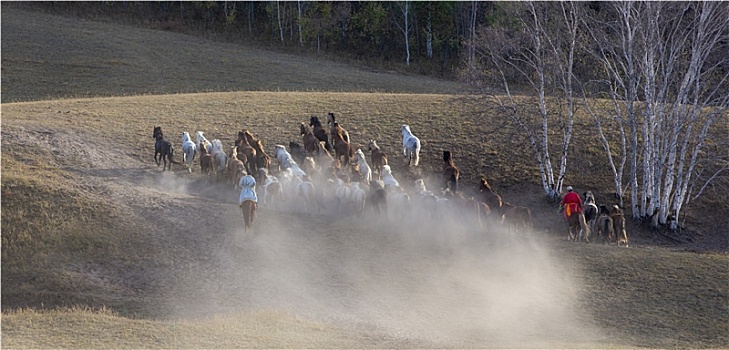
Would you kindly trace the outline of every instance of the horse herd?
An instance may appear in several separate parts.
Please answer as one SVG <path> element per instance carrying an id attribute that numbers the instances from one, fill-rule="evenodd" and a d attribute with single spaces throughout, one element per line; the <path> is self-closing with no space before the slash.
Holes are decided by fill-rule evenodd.
<path id="1" fill-rule="evenodd" d="M 423 179 L 414 180 L 414 190 L 407 191 L 396 178 L 389 163 L 389 156 L 371 139 L 366 142 L 369 160 L 362 149 L 354 149 L 348 132 L 336 119 L 335 113 L 328 113 L 326 128 L 317 116 L 311 116 L 308 125 L 302 121 L 298 126 L 302 142 L 291 141 L 288 146 L 274 145 L 272 157 L 266 152 L 263 142 L 245 128 L 237 133 L 235 141 L 226 151 L 219 139 L 208 141 L 202 131 L 196 131 L 194 142 L 188 132 L 181 132 L 182 164 L 173 160 L 174 146 L 164 139 L 161 127 L 155 125 L 153 133 L 155 140 L 155 160 L 158 166 L 164 161 L 163 171 L 174 163 L 184 165 L 191 174 L 194 159 L 198 154 L 201 173 L 232 186 L 237 190 L 254 192 L 251 198 L 238 201 L 244 213 L 246 231 L 250 229 L 259 202 L 254 190 L 262 191 L 261 201 L 264 206 L 279 206 L 285 201 L 295 202 L 300 210 L 307 213 L 318 213 L 328 210 L 326 203 L 335 203 L 334 210 L 340 213 L 344 211 L 361 216 L 368 207 L 377 215 L 387 216 L 389 211 L 397 210 L 398 214 L 426 215 L 431 218 L 438 218 L 450 213 L 460 221 L 484 229 L 489 222 L 503 225 L 514 231 L 531 229 L 532 214 L 529 208 L 505 202 L 484 178 L 480 179 L 479 190 L 474 196 L 467 196 L 459 188 L 460 171 L 453 159 L 451 151 L 444 149 L 441 186 L 436 192 L 428 190 Z M 413 134 L 409 125 L 403 124 L 400 128 L 402 136 L 402 153 L 409 167 L 418 167 L 421 145 L 420 139 Z M 595 226 L 596 232 L 612 236 L 617 230 L 607 231 Z M 584 226 L 585 240 L 589 237 L 589 228 Z M 596 216 L 595 220 L 603 224 L 606 219 Z M 612 226 L 619 220 L 609 215 Z"/>

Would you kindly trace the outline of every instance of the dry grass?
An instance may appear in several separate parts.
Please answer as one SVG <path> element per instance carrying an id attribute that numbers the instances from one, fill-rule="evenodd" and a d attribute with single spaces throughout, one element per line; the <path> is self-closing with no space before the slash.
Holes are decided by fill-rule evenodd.
<path id="1" fill-rule="evenodd" d="M 7 348 L 212 348 L 451 347 L 596 347 L 727 348 L 729 258 L 724 254 L 707 254 L 656 248 L 649 233 L 635 235 L 633 249 L 562 243 L 562 227 L 550 205 L 541 201 L 530 156 L 517 132 L 506 128 L 497 114 L 477 113 L 479 101 L 447 94 L 454 84 L 416 78 L 363 72 L 342 66 L 296 62 L 294 57 L 273 57 L 243 48 L 209 43 L 195 38 L 66 19 L 12 10 L 3 2 L 2 210 L 2 347 Z M 231 231 L 230 222 L 207 219 L 202 232 L 199 218 L 226 217 L 230 192 L 173 166 L 174 174 L 161 175 L 152 164 L 151 127 L 160 124 L 176 146 L 180 131 L 204 130 L 209 138 L 231 145 L 236 132 L 245 127 L 264 139 L 267 147 L 299 139 L 297 123 L 330 111 L 336 112 L 359 148 L 371 137 L 390 155 L 394 172 L 406 180 L 438 178 L 442 149 L 451 149 L 462 172 L 464 188 L 473 190 L 479 176 L 486 175 L 514 204 L 530 204 L 541 227 L 539 242 L 568 267 L 564 272 L 580 281 L 567 294 L 577 296 L 574 303 L 603 334 L 603 338 L 570 338 L 552 342 L 480 343 L 429 342 L 403 334 L 299 317 L 298 313 L 258 306 L 237 290 L 216 291 L 214 285 L 247 274 L 248 256 L 234 257 L 234 268 L 220 268 L 219 253 L 227 250 L 224 234 Z M 357 245 L 351 236 L 338 233 L 351 228 L 345 219 L 317 236 L 297 228 L 302 221 L 319 226 L 326 220 L 282 213 L 290 222 L 285 230 L 307 237 L 296 248 L 312 255 L 327 255 L 315 264 L 331 267 L 323 282 L 338 281 L 337 266 L 359 263 L 374 270 L 373 280 L 381 282 L 402 277 L 383 266 L 367 264 L 406 251 L 406 259 L 393 264 L 414 275 L 405 281 L 420 282 L 423 273 L 415 267 L 454 263 L 446 258 L 419 255 L 408 242 L 390 238 L 382 248 L 375 239 Z M 407 122 L 423 141 L 422 166 L 415 172 L 406 169 L 400 154 L 399 126 Z M 571 175 L 569 182 L 602 194 L 611 191 L 609 177 Z M 589 151 L 573 163 L 577 169 L 605 169 L 600 151 Z M 191 52 L 201 50 L 221 56 L 222 69 L 217 76 Z M 281 90 L 308 90 L 312 92 L 221 92 L 198 94 L 146 95 L 152 93 L 218 90 L 275 90 L 286 81 Z M 171 52 L 182 69 L 162 69 L 156 52 Z M 576 134 L 574 141 L 576 149 L 595 149 L 588 133 Z M 230 298 L 239 298 L 255 307 L 229 310 Z M 239 71 L 225 87 L 213 85 L 230 71 Z M 484 248 L 484 252 L 499 254 L 486 241 L 464 249 Z M 89 45 L 113 44 L 107 53 L 103 48 L 91 56 Z M 272 224 L 272 215 L 262 210 L 259 225 Z M 136 96 L 58 99 L 69 96 L 129 95 Z M 55 50 L 59 36 L 74 50 Z M 201 211 L 188 219 L 176 216 L 192 208 Z M 401 91 L 405 93 L 365 93 L 353 91 Z M 10 101 L 45 99 L 49 101 L 6 103 Z M 277 65 L 277 74 L 270 73 L 270 64 Z M 104 59 L 117 61 L 105 68 Z M 584 129 L 590 120 L 580 119 Z M 93 313 L 84 308 L 102 308 Z"/>

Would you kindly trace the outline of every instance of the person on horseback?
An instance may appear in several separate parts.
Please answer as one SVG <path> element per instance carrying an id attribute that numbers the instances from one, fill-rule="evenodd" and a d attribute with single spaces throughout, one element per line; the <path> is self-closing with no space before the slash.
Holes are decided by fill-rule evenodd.
<path id="1" fill-rule="evenodd" d="M 569 191 L 565 194 L 561 202 L 560 209 L 560 213 L 563 213 L 565 220 L 574 213 L 578 213 L 582 212 L 583 208 L 583 204 L 581 199 L 579 195 L 575 192 L 573 192 L 573 188 L 569 185 L 566 190 Z"/>
<path id="2" fill-rule="evenodd" d="M 257 195 L 255 190 L 256 184 L 255 178 L 250 175 L 246 175 L 240 178 L 239 186 L 242 188 L 239 197 L 239 205 L 242 205 L 243 202 L 247 200 L 254 201 L 252 202 L 257 203 Z"/>

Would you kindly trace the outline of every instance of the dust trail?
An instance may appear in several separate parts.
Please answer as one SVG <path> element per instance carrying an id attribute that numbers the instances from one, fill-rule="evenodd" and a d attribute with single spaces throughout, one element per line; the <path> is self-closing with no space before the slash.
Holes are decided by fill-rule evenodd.
<path id="1" fill-rule="evenodd" d="M 323 214 L 305 214 L 291 205 L 280 208 L 260 208 L 253 235 L 244 235 L 232 205 L 228 214 L 226 241 L 218 251 L 213 252 L 214 267 L 192 267 L 176 285 L 177 298 L 168 300 L 179 317 L 194 317 L 254 310 L 278 310 L 322 322 L 329 322 L 357 331 L 374 331 L 400 338 L 424 340 L 441 347 L 559 347 L 592 344 L 603 337 L 590 325 L 590 316 L 579 310 L 575 270 L 568 267 L 550 252 L 538 234 L 525 232 L 515 234 L 506 232 L 493 224 L 486 230 L 459 226 L 463 219 L 446 214 L 433 219 L 415 210 L 391 214 L 388 221 L 367 212 L 361 219 L 352 215 L 337 216 L 331 204 Z"/>

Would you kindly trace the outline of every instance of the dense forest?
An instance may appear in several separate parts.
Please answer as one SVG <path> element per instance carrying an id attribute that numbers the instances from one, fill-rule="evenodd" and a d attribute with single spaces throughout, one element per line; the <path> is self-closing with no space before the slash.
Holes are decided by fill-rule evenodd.
<path id="1" fill-rule="evenodd" d="M 532 150 L 546 196 L 556 199 L 560 195 L 567 168 L 575 117 L 594 119 L 595 137 L 601 144 L 611 168 L 616 197 L 631 210 L 633 218 L 645 220 L 656 226 L 679 227 L 678 218 L 683 207 L 700 196 L 710 183 L 727 183 L 729 140 L 711 136 L 722 134 L 728 123 L 729 84 L 729 2 L 528 2 L 434 1 L 199 1 L 151 2 L 108 1 L 102 2 L 29 2 L 16 5 L 60 14 L 135 24 L 144 27 L 174 31 L 299 54 L 316 54 L 386 70 L 433 76 L 463 81 L 484 99 L 484 106 L 499 114 L 521 130 Z"/>

